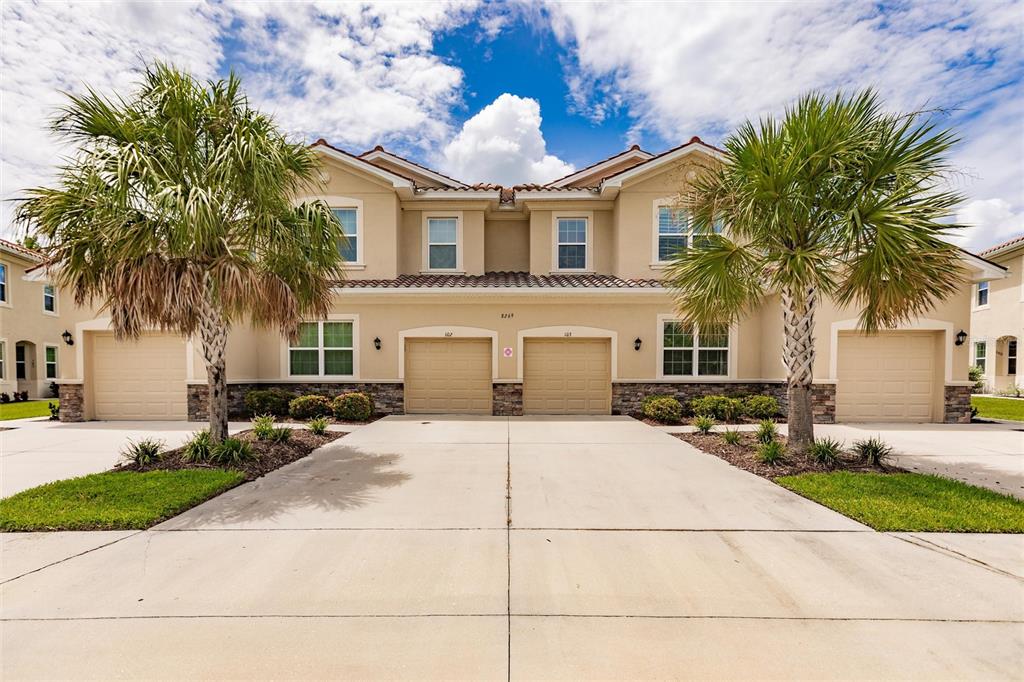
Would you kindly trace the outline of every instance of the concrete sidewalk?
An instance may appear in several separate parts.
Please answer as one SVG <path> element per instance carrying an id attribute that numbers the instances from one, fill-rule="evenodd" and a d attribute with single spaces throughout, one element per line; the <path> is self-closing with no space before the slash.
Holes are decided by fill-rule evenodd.
<path id="1" fill-rule="evenodd" d="M 571 419 L 402 417 L 378 421 L 294 463 L 143 533 L 2 535 L 2 677 L 12 678 L 648 679 L 681 678 L 1017 678 L 1024 667 L 1024 583 L 1019 574 L 1024 537 L 880 534 L 697 450 L 675 438 L 627 418 Z"/>

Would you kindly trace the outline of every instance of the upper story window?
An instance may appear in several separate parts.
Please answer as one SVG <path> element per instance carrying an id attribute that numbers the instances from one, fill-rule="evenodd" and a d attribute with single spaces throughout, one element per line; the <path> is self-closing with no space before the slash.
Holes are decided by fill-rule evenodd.
<path id="1" fill-rule="evenodd" d="M 358 209 L 353 207 L 350 208 L 332 208 L 332 212 L 341 224 L 343 233 L 347 239 L 343 245 L 339 245 L 340 254 L 346 263 L 361 263 L 360 236 L 359 232 Z"/>
<path id="2" fill-rule="evenodd" d="M 289 376 L 354 376 L 354 323 L 351 319 L 343 321 L 326 321 L 301 323 L 297 340 L 289 344 Z"/>
<path id="3" fill-rule="evenodd" d="M 580 271 L 589 271 L 592 267 L 592 213 L 587 213 L 554 215 L 553 226 L 553 270 Z"/>
<path id="4" fill-rule="evenodd" d="M 729 332 L 728 328 L 699 330 L 675 320 L 663 320 L 662 325 L 662 356 L 660 360 L 662 364 L 662 375 L 668 377 L 712 376 L 725 378 L 729 373 Z"/>
<path id="5" fill-rule="evenodd" d="M 653 245 L 652 264 L 661 264 L 671 261 L 677 253 L 691 245 L 700 244 L 701 234 L 696 231 L 688 211 L 684 208 L 674 205 L 674 200 L 662 199 L 655 201 L 654 206 Z M 723 224 L 722 220 L 716 220 L 713 226 L 714 233 L 719 234 L 723 232 Z"/>
<path id="6" fill-rule="evenodd" d="M 424 216 L 424 260 L 425 270 L 456 271 L 461 270 L 462 255 L 460 251 L 461 233 L 460 216 L 455 214 L 433 214 Z"/>
<path id="7" fill-rule="evenodd" d="M 8 272 L 6 264 L 0 263 L 0 303 L 8 303 L 8 279 L 7 274 Z"/>
<path id="8" fill-rule="evenodd" d="M 47 313 L 56 314 L 56 307 L 57 303 L 56 290 L 52 284 L 44 284 L 43 289 L 43 311 Z"/>
<path id="9" fill-rule="evenodd" d="M 976 295 L 976 307 L 982 307 L 988 305 L 989 299 L 989 282 L 981 282 L 977 284 Z"/>

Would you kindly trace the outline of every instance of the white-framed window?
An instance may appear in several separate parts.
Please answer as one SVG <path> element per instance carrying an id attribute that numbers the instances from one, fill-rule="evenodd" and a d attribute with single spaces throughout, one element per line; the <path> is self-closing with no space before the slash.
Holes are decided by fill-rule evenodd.
<path id="1" fill-rule="evenodd" d="M 676 199 L 659 199 L 654 202 L 653 216 L 652 265 L 660 265 L 671 261 L 678 252 L 696 243 L 700 243 L 701 235 L 696 232 L 689 213 L 686 209 L 678 205 Z M 723 222 L 717 219 L 713 226 L 714 233 L 719 234 L 723 232 Z"/>
<path id="2" fill-rule="evenodd" d="M 462 234 L 462 212 L 424 212 L 423 221 L 423 271 L 458 272 L 463 271 Z"/>
<path id="3" fill-rule="evenodd" d="M 586 272 L 592 270 L 593 262 L 593 214 L 589 212 L 561 213 L 553 214 L 552 235 L 552 271 Z"/>
<path id="4" fill-rule="evenodd" d="M 8 269 L 6 263 L 0 263 L 0 304 L 5 304 L 9 302 L 8 293 Z"/>
<path id="5" fill-rule="evenodd" d="M 0 380 L 4 380 L 6 377 L 6 345 L 7 347 L 6 340 L 0 340 Z"/>
<path id="6" fill-rule="evenodd" d="M 57 311 L 57 294 L 54 285 L 50 284 L 43 284 L 43 312 L 56 315 Z"/>
<path id="7" fill-rule="evenodd" d="M 58 347 L 55 345 L 44 345 L 44 353 L 45 379 L 56 379 L 58 376 Z"/>
<path id="8" fill-rule="evenodd" d="M 981 282 L 977 284 L 976 291 L 975 305 L 979 308 L 987 306 L 989 302 L 989 282 Z"/>
<path id="9" fill-rule="evenodd" d="M 25 350 L 25 346 L 20 344 L 15 344 L 15 355 L 16 379 L 23 380 L 27 378 L 27 362 Z"/>
<path id="10" fill-rule="evenodd" d="M 680 321 L 667 319 L 661 321 L 661 356 L 658 360 L 661 364 L 661 374 L 665 377 L 729 377 L 730 349 L 730 336 L 728 328 L 724 328 L 699 330 Z"/>
<path id="11" fill-rule="evenodd" d="M 1017 375 L 1017 339 L 1007 341 L 1007 375 Z"/>
<path id="12" fill-rule="evenodd" d="M 359 212 L 358 207 L 332 207 L 332 212 L 341 224 L 346 240 L 344 244 L 339 244 L 339 251 L 346 264 L 362 264 L 362 257 Z"/>
<path id="13" fill-rule="evenodd" d="M 987 342 L 983 341 L 974 342 L 974 366 L 975 366 L 984 372 L 986 368 L 987 350 Z"/>
<path id="14" fill-rule="evenodd" d="M 288 344 L 288 376 L 351 377 L 355 375 L 355 324 L 353 320 L 325 320 L 327 321 L 307 322 L 300 324 L 298 339 Z"/>

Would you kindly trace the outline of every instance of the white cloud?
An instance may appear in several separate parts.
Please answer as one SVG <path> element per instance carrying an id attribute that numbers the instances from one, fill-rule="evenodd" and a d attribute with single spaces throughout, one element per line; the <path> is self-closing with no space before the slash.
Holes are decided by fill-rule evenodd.
<path id="1" fill-rule="evenodd" d="M 825 3 L 649 3 L 640 12 L 631 4 L 549 3 L 545 8 L 557 39 L 571 51 L 566 77 L 572 108 L 598 122 L 611 111 L 624 110 L 637 119 L 631 135 L 645 129 L 673 142 L 698 133 L 713 142 L 744 120 L 779 111 L 797 95 L 811 89 L 876 87 L 892 109 L 908 110 L 938 106 L 963 108 L 946 118 L 962 132 L 965 142 L 952 159 L 966 171 L 960 186 L 972 203 L 963 209 L 976 221 L 1015 220 L 991 208 L 1005 205 L 1012 215 L 1024 214 L 1024 153 L 1024 98 L 1020 86 L 1024 56 L 1020 2 L 990 1 L 878 5 L 851 0 Z M 984 223 L 966 238 L 974 248 L 990 234 L 1004 228 Z"/>
<path id="2" fill-rule="evenodd" d="M 536 100 L 504 93 L 466 122 L 453 140 L 445 146 L 438 162 L 443 171 L 468 182 L 489 182 L 507 185 L 536 182 L 543 183 L 573 172 L 572 165 L 547 152 L 541 129 L 540 105 Z"/>
<path id="3" fill-rule="evenodd" d="M 1016 210 L 1005 200 L 997 198 L 992 199 L 974 200 L 965 203 L 957 213 L 957 222 L 966 227 L 951 241 L 970 250 L 979 251 L 1003 242 L 1014 236 L 1024 233 L 1024 211 Z"/>

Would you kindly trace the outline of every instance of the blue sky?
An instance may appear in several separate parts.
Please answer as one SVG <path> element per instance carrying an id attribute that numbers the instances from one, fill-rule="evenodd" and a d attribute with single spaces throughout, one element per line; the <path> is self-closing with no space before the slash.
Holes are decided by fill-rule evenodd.
<path id="1" fill-rule="evenodd" d="M 955 127 L 965 139 L 952 158 L 960 172 L 951 181 L 969 197 L 956 217 L 968 225 L 961 242 L 977 249 L 1024 231 L 1024 5 L 1010 0 L 899 2 L 648 2 L 644 3 L 472 2 L 389 3 L 180 1 L 176 2 L 45 2 L 9 0 L 2 5 L 0 94 L 3 98 L 0 191 L 5 200 L 18 195 L 18 188 L 47 183 L 66 148 L 47 134 L 44 121 L 61 102 L 60 91 L 80 91 L 85 82 L 104 92 L 128 92 L 137 78 L 140 59 L 166 59 L 208 79 L 237 70 L 254 102 L 293 134 L 311 141 L 321 136 L 356 153 L 380 144 L 467 182 L 545 182 L 637 143 L 655 153 L 698 135 L 713 144 L 746 119 L 778 112 L 802 91 L 875 87 L 893 109 L 946 108 L 940 123 Z M 3 202 L 0 231 L 10 236 L 10 202 Z"/>

